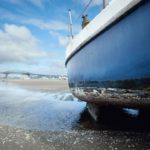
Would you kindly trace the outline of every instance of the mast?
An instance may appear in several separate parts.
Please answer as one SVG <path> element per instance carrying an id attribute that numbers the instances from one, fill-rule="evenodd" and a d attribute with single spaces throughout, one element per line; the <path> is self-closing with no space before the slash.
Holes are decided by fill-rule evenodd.
<path id="1" fill-rule="evenodd" d="M 71 9 L 68 10 L 69 16 L 69 21 L 70 21 L 69 25 L 70 35 L 73 40 L 73 36 L 72 23 L 72 18 Z"/>
<path id="2" fill-rule="evenodd" d="M 103 0 L 103 9 L 109 4 L 109 0 Z"/>

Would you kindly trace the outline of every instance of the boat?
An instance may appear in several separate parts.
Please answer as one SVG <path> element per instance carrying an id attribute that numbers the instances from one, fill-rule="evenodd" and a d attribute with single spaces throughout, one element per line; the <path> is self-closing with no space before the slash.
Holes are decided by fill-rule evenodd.
<path id="1" fill-rule="evenodd" d="M 70 89 L 74 96 L 86 102 L 100 106 L 106 106 L 129 107 L 133 108 L 146 107 L 150 107 L 150 18 L 150 0 L 113 0 L 85 27 L 80 32 L 80 33 L 71 39 L 67 47 L 66 54 L 66 60 L 65 64 L 67 69 L 68 81 Z"/>

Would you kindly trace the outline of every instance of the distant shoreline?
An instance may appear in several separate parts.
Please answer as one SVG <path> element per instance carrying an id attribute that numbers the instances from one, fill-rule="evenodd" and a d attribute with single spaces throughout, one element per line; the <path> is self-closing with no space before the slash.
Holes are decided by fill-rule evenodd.
<path id="1" fill-rule="evenodd" d="M 63 91 L 69 90 L 68 84 L 67 80 L 56 80 L 58 79 L 53 80 L 47 79 L 43 80 L 39 79 L 4 79 L 0 80 L 0 82 L 13 84 L 27 89 L 32 90 L 48 91 L 52 92 Z"/>

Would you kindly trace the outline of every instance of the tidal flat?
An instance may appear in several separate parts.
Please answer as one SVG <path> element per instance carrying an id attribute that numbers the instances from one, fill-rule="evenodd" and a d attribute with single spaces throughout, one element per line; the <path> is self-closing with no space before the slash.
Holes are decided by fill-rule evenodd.
<path id="1" fill-rule="evenodd" d="M 19 149 L 28 150 L 66 150 L 79 149 L 84 150 L 114 149 L 116 150 L 137 149 L 141 150 L 150 149 L 150 130 L 149 117 L 139 115 L 139 110 L 127 109 L 111 109 L 103 113 L 100 122 L 95 123 L 88 113 L 86 107 L 86 102 L 83 102 L 74 97 L 70 92 L 66 80 L 2 80 L 0 83 L 0 150 L 21 150 Z"/>

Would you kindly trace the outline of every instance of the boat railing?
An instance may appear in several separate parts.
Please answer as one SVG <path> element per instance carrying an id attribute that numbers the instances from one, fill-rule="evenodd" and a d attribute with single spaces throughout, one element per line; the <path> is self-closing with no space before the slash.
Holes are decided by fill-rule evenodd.
<path id="1" fill-rule="evenodd" d="M 103 0 L 103 9 L 109 4 L 109 0 Z"/>
<path id="2" fill-rule="evenodd" d="M 69 18 L 69 35 L 67 36 L 70 38 L 68 38 L 70 42 L 70 39 L 73 39 L 74 35 L 73 37 L 73 27 L 72 18 L 71 9 L 68 10 Z M 82 18 L 85 12 L 88 8 L 92 2 L 94 0 L 89 0 L 89 1 L 85 7 L 82 13 L 78 16 L 76 20 L 78 20 L 82 15 Z M 102 6 L 103 9 L 109 5 L 110 0 L 102 0 L 102 5 L 103 7 Z"/>

